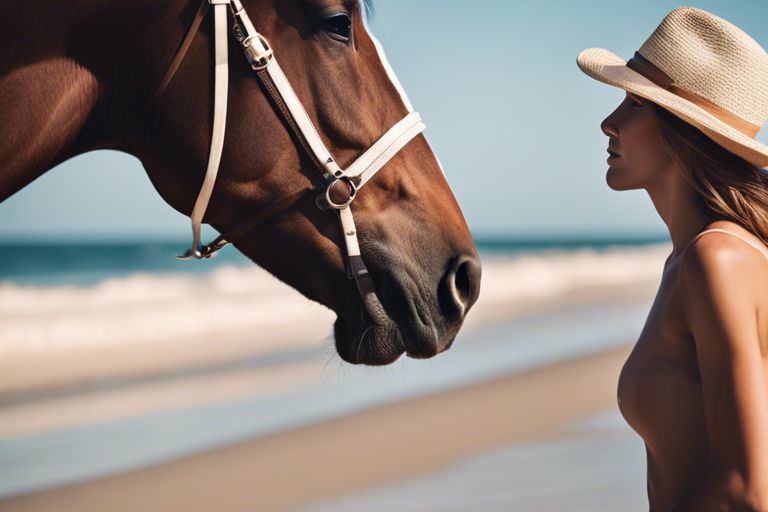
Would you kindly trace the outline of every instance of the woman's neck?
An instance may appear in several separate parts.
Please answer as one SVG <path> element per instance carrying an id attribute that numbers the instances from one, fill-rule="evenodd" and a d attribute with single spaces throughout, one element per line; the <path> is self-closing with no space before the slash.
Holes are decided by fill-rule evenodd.
<path id="1" fill-rule="evenodd" d="M 693 238 L 715 219 L 703 212 L 698 204 L 696 193 L 683 177 L 682 171 L 666 173 L 665 179 L 651 186 L 645 187 L 658 213 L 666 225 L 673 245 L 672 259 L 681 253 Z"/>

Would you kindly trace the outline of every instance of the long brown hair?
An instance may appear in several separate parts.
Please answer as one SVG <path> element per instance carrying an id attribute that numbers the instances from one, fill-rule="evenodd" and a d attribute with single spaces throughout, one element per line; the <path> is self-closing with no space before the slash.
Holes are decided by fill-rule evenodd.
<path id="1" fill-rule="evenodd" d="M 761 168 L 728 151 L 706 136 L 703 132 L 657 105 L 653 104 L 659 119 L 659 128 L 662 141 L 696 192 L 703 211 L 715 219 L 731 221 L 740 225 L 761 239 L 763 243 L 768 244 L 768 173 Z"/>

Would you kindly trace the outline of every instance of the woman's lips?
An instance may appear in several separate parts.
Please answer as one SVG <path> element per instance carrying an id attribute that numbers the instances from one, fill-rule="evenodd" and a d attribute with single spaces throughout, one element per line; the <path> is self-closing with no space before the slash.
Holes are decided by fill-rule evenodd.
<path id="1" fill-rule="evenodd" d="M 617 153 L 610 150 L 608 150 L 609 156 L 607 160 L 609 164 L 621 158 L 621 156 Z"/>

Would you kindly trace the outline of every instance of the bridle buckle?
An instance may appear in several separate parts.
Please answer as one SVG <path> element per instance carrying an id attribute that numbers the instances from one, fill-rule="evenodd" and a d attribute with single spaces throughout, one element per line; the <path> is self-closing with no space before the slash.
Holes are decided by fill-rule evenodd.
<path id="1" fill-rule="evenodd" d="M 266 68 L 269 64 L 273 57 L 273 51 L 268 42 L 262 35 L 257 33 L 256 35 L 245 39 L 242 43 L 246 57 L 254 70 L 258 70 Z"/>
<path id="2" fill-rule="evenodd" d="M 258 70 L 266 68 L 273 57 L 273 51 L 269 43 L 264 36 L 257 32 L 240 2 L 234 2 L 230 4 L 233 11 L 233 25 L 232 29 L 233 33 L 242 46 L 249 63 L 254 70 Z"/>

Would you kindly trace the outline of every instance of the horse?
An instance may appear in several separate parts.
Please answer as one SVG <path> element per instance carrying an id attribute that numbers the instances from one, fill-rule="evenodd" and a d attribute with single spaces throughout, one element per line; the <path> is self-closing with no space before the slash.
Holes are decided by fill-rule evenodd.
<path id="1" fill-rule="evenodd" d="M 439 162 L 419 128 L 391 155 L 362 192 L 356 190 L 360 180 L 342 173 L 402 119 L 413 115 L 410 103 L 366 22 L 371 0 L 204 0 L 202 5 L 197 0 L 6 0 L 0 4 L 0 159 L 4 168 L 0 176 L 0 203 L 61 162 L 91 150 L 108 149 L 126 152 L 139 159 L 156 191 L 173 208 L 194 219 L 195 207 L 210 184 L 204 207 L 205 222 L 221 233 L 241 232 L 232 244 L 253 262 L 336 314 L 332 333 L 340 358 L 352 364 L 386 365 L 401 357 L 428 358 L 449 349 L 480 292 L 481 266 L 477 248 Z M 233 28 L 247 53 L 261 43 L 265 61 L 276 55 L 307 120 L 316 130 L 317 143 L 334 156 L 319 163 L 286 113 L 267 82 L 253 78 L 259 63 L 233 46 L 217 54 L 218 33 L 212 23 L 223 3 L 234 10 Z M 219 58 L 228 59 L 225 133 L 218 158 L 214 157 L 211 126 L 216 136 Z M 330 163 L 337 169 L 318 184 L 318 167 Z M 215 187 L 205 169 L 215 160 Z M 354 210 L 357 224 L 345 224 L 343 218 Z M 261 217 L 241 229 L 244 218 Z M 257 25 L 258 37 L 244 29 Z M 356 264 L 352 249 L 360 249 Z M 195 244 L 191 253 L 202 257 Z"/>

